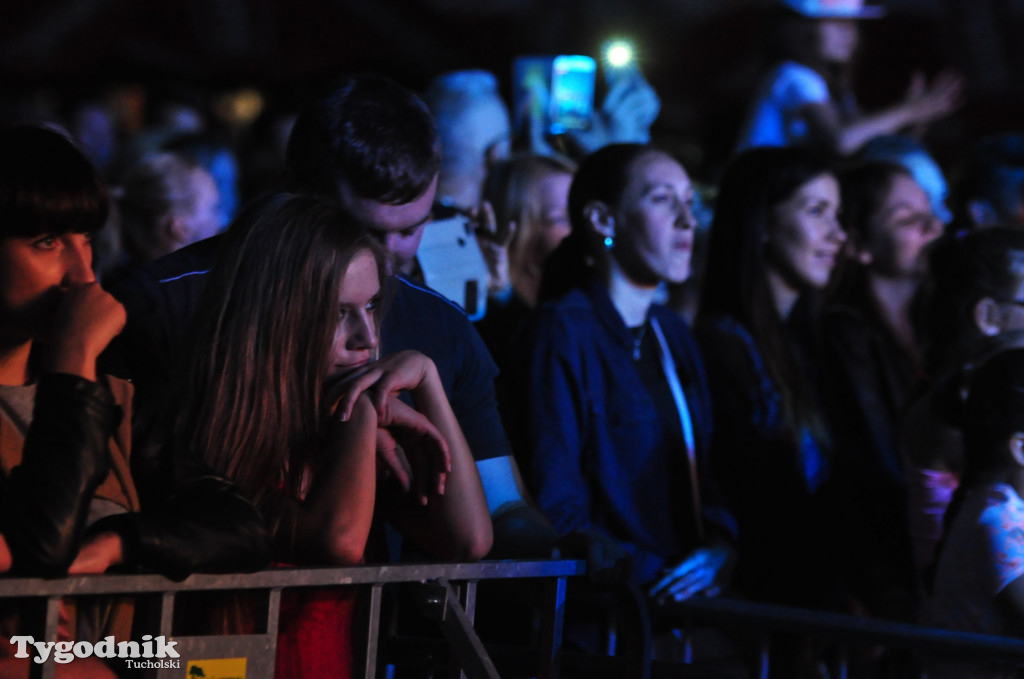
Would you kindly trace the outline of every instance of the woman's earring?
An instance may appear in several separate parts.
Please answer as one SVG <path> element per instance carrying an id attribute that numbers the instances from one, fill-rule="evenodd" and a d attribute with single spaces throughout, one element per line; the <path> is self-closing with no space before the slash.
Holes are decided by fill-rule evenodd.
<path id="1" fill-rule="evenodd" d="M 603 241 L 603 244 L 606 251 L 611 251 L 614 246 L 614 238 L 611 236 L 606 236 Z"/>

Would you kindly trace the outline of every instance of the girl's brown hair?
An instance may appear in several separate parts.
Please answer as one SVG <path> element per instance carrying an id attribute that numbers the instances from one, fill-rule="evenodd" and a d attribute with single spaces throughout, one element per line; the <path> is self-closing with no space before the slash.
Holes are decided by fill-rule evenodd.
<path id="1" fill-rule="evenodd" d="M 369 251 L 374 255 L 381 284 L 385 281 L 382 255 L 378 245 L 333 203 L 311 196 L 276 193 L 253 202 L 235 219 L 219 260 L 210 273 L 201 312 L 194 326 L 194 350 L 181 393 L 182 408 L 175 424 L 174 438 L 186 451 L 202 455 L 216 471 L 234 480 L 253 501 L 259 504 L 278 489 L 295 498 L 301 497 L 304 471 L 316 466 L 326 413 L 325 378 L 338 317 L 340 287 L 347 269 L 358 253 Z"/>

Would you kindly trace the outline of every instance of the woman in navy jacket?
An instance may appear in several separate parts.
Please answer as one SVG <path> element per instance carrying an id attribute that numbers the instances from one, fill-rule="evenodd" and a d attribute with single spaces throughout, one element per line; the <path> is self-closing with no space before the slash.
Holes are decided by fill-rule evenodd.
<path id="1" fill-rule="evenodd" d="M 732 518 L 718 505 L 701 472 L 710 441 L 711 415 L 709 394 L 697 345 L 683 320 L 652 301 L 663 281 L 680 282 L 689 276 L 694 227 L 692 186 L 684 169 L 664 152 L 642 145 L 612 145 L 584 159 L 573 181 L 568 201 L 572 232 L 546 263 L 541 293 L 543 303 L 512 351 L 520 353 L 509 380 L 517 394 L 511 400 L 520 451 L 539 505 L 562 535 L 583 533 L 632 555 L 636 579 L 655 599 L 677 599 L 718 590 L 731 550 Z"/>

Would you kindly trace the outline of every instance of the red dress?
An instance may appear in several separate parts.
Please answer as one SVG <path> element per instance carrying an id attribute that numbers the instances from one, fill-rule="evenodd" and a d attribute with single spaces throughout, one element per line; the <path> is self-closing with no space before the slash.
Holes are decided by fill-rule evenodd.
<path id="1" fill-rule="evenodd" d="M 355 587 L 334 587 L 330 588 L 302 588 L 288 589 L 282 592 L 274 676 L 284 679 L 348 679 L 355 676 L 352 643 L 352 627 L 358 591 Z"/>

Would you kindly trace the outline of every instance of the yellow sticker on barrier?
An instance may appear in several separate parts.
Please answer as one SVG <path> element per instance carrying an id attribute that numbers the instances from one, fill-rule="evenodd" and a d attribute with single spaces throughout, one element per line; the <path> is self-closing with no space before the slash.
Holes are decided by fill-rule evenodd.
<path id="1" fill-rule="evenodd" d="M 246 658 L 235 658 L 200 660 L 192 660 L 187 663 L 186 678 L 191 679 L 246 679 Z"/>

